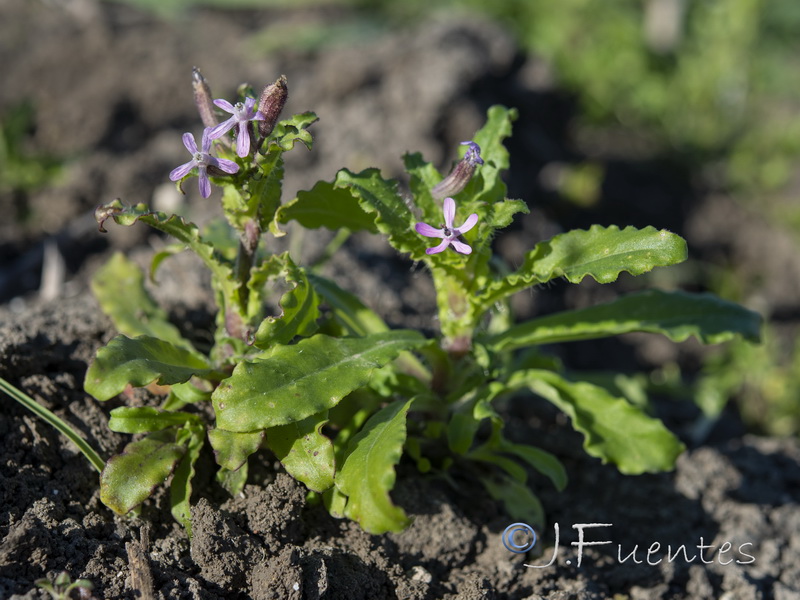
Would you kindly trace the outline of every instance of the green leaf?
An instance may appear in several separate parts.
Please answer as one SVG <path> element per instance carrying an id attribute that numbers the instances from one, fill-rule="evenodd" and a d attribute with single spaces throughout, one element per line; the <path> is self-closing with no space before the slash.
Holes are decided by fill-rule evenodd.
<path id="1" fill-rule="evenodd" d="M 532 320 L 510 328 L 506 332 L 487 338 L 485 343 L 494 351 L 509 350 L 532 345 L 591 339 L 637 331 L 663 334 L 673 341 L 680 342 L 693 335 L 702 343 L 715 344 L 741 336 L 751 341 L 759 341 L 762 318 L 758 314 L 709 294 L 697 294 L 651 290 L 622 297 L 614 301 L 580 310 L 567 311 Z"/>
<path id="2" fill-rule="evenodd" d="M 186 451 L 175 470 L 170 487 L 170 496 L 171 512 L 173 516 L 185 529 L 190 540 L 192 535 L 190 502 L 192 490 L 191 482 L 195 474 L 194 466 L 199 457 L 204 441 L 204 427 L 200 424 L 191 424 L 177 432 L 177 442 L 186 446 Z"/>
<path id="3" fill-rule="evenodd" d="M 511 477 L 505 476 L 489 477 L 484 475 L 480 480 L 493 499 L 502 502 L 506 511 L 513 520 L 526 523 L 537 529 L 541 530 L 544 526 L 544 510 L 539 499 L 530 489 L 527 485 Z"/>
<path id="4" fill-rule="evenodd" d="M 238 433 L 216 428 L 208 431 L 209 442 L 213 449 L 217 464 L 221 467 L 230 471 L 236 471 L 246 465 L 246 460 L 260 448 L 264 439 L 264 430 L 245 433 Z"/>
<path id="5" fill-rule="evenodd" d="M 333 518 L 345 518 L 345 509 L 347 502 L 347 496 L 340 492 L 336 486 L 334 486 L 325 491 L 322 495 L 323 504 Z"/>
<path id="6" fill-rule="evenodd" d="M 245 189 L 250 195 L 249 202 L 254 219 L 258 222 L 260 231 L 266 231 L 280 205 L 282 190 L 282 184 L 284 176 L 284 162 L 282 153 L 270 151 L 263 161 L 258 162 L 261 173 L 254 176 L 246 182 Z"/>
<path id="7" fill-rule="evenodd" d="M 74 444 L 98 472 L 102 472 L 105 462 L 89 443 L 79 434 L 77 430 L 61 419 L 48 409 L 41 405 L 27 394 L 4 379 L 0 376 L 0 390 L 32 412 L 40 419 L 51 426 Z"/>
<path id="8" fill-rule="evenodd" d="M 329 306 L 335 319 L 348 335 L 362 337 L 371 334 L 389 331 L 389 328 L 380 316 L 363 304 L 359 298 L 337 286 L 334 282 L 314 274 L 308 274 L 308 278 L 317 292 Z M 430 382 L 431 375 L 425 365 L 415 356 L 409 352 L 402 352 L 397 359 L 398 366 L 401 370 L 414 376 L 421 382 Z"/>
<path id="9" fill-rule="evenodd" d="M 232 227 L 243 232 L 248 222 L 256 222 L 262 231 L 267 228 L 280 204 L 284 167 L 282 155 L 283 151 L 274 147 L 266 156 L 260 158 L 257 169 L 250 169 L 243 182 L 239 176 L 236 181 L 223 182 L 224 189 L 222 202 L 225 215 Z"/>
<path id="10" fill-rule="evenodd" d="M 142 440 L 128 444 L 122 453 L 111 458 L 101 474 L 100 483 L 100 499 L 107 506 L 119 514 L 126 514 L 139 505 L 152 494 L 155 488 L 166 480 L 186 451 L 186 447 L 175 442 L 175 430 L 166 430 L 149 434 Z"/>
<path id="11" fill-rule="evenodd" d="M 301 420 L 336 405 L 345 395 L 367 383 L 373 370 L 393 360 L 401 351 L 416 348 L 428 343 L 418 332 L 399 330 L 370 335 L 362 338 L 334 338 L 319 334 L 290 346 L 277 346 L 268 358 L 240 362 L 232 376 L 221 383 L 212 396 L 218 427 L 226 430 L 243 432 L 260 430 Z"/>
<path id="12" fill-rule="evenodd" d="M 357 521 L 365 531 L 375 534 L 403 530 L 410 521 L 403 510 L 392 503 L 389 493 L 395 482 L 394 466 L 399 462 L 406 436 L 406 415 L 414 399 L 407 401 L 395 401 L 371 417 L 357 435 L 352 438 L 348 447 L 348 452 L 340 471 L 336 477 L 336 487 L 349 498 L 344 511 L 347 517 Z"/>
<path id="13" fill-rule="evenodd" d="M 218 483 L 233 497 L 241 493 L 247 481 L 248 473 L 248 464 L 245 462 L 239 469 L 232 471 L 222 467 L 218 469 L 215 477 Z"/>
<path id="14" fill-rule="evenodd" d="M 195 404 L 210 401 L 212 388 L 209 383 L 196 380 L 191 380 L 184 383 L 175 384 L 171 385 L 168 397 L 165 399 L 160 408 L 166 411 L 175 411 L 180 409 L 187 404 Z M 199 389 L 196 384 L 204 384 L 209 389 Z"/>
<path id="15" fill-rule="evenodd" d="M 288 119 L 279 121 L 267 139 L 265 148 L 271 150 L 273 146 L 276 146 L 285 152 L 292 150 L 296 142 L 300 142 L 310 151 L 312 147 L 312 135 L 306 130 L 319 119 L 315 113 L 309 111 L 294 115 Z"/>
<path id="16" fill-rule="evenodd" d="M 527 482 L 527 473 L 523 467 L 513 460 L 489 448 L 488 445 L 483 445 L 469 452 L 467 456 L 468 459 L 482 462 L 492 464 L 502 469 L 515 480 L 523 484 Z"/>
<path id="17" fill-rule="evenodd" d="M 682 262 L 687 256 L 686 243 L 682 238 L 667 231 L 648 227 L 640 230 L 630 226 L 622 230 L 615 226 L 605 227 L 594 225 L 588 230 L 575 230 L 559 235 L 548 241 L 539 243 L 527 254 L 522 266 L 515 272 L 492 282 L 480 292 L 474 301 L 481 313 L 506 296 L 533 285 L 543 284 L 557 277 L 563 277 L 572 283 L 579 283 L 585 276 L 590 276 L 600 283 L 614 282 L 622 271 L 635 275 L 640 275 L 659 266 L 666 266 Z"/>
<path id="18" fill-rule="evenodd" d="M 330 280 L 314 274 L 308 274 L 309 280 L 317 292 L 321 296 L 331 309 L 336 320 L 349 335 L 361 337 L 371 334 L 389 331 L 389 328 L 379 315 L 364 305 L 358 297 L 340 288 L 337 284 Z"/>
<path id="19" fill-rule="evenodd" d="M 270 428 L 267 432 L 267 444 L 281 462 L 288 473 L 314 491 L 322 492 L 333 486 L 335 466 L 333 446 L 330 439 L 321 433 L 321 429 L 327 422 L 327 410 L 321 414 L 313 415 L 300 421 Z"/>
<path id="20" fill-rule="evenodd" d="M 310 283 L 305 270 L 295 265 L 287 254 L 280 257 L 283 261 L 283 268 L 281 274 L 292 288 L 281 297 L 280 304 L 283 313 L 276 317 L 268 317 L 261 322 L 255 335 L 254 344 L 258 348 L 267 349 L 277 344 L 287 344 L 297 336 L 310 336 L 318 330 L 317 320 L 320 316 L 319 309 L 319 298 Z"/>
<path id="21" fill-rule="evenodd" d="M 342 463 L 350 440 L 359 432 L 364 424 L 378 409 L 383 401 L 369 386 L 355 390 L 328 412 L 329 421 L 339 431 L 332 441 L 334 448 L 336 465 Z"/>
<path id="22" fill-rule="evenodd" d="M 157 431 L 176 426 L 181 427 L 188 423 L 201 424 L 199 415 L 182 412 L 166 411 L 151 407 L 117 407 L 110 412 L 109 429 L 116 432 L 133 434 Z"/>
<path id="23" fill-rule="evenodd" d="M 420 153 L 405 154 L 403 158 L 406 171 L 409 175 L 409 187 L 413 196 L 415 205 L 419 208 L 426 219 L 430 219 L 434 222 L 439 222 L 442 217 L 441 203 L 433 199 L 431 191 L 443 178 L 439 172 L 432 164 L 425 161 Z"/>
<path id="24" fill-rule="evenodd" d="M 474 141 L 481 147 L 481 157 L 484 161 L 483 165 L 479 166 L 473 179 L 465 192 L 476 202 L 485 202 L 491 204 L 502 201 L 505 196 L 506 188 L 501 175 L 509 166 L 509 154 L 503 143 L 504 139 L 510 136 L 512 131 L 512 123 L 517 119 L 518 113 L 516 109 L 509 109 L 500 105 L 494 105 L 487 111 L 487 123 L 475 134 Z"/>
<path id="25" fill-rule="evenodd" d="M 210 368 L 209 364 L 197 355 L 167 342 L 147 336 L 141 336 L 133 339 L 120 335 L 111 340 L 108 345 L 98 350 L 94 360 L 87 371 L 84 386 L 86 391 L 100 401 L 107 400 L 122 392 L 129 384 L 135 387 L 144 387 L 155 381 L 160 385 L 168 385 L 187 381 L 193 376 L 210 378 L 221 376 Z"/>
<path id="26" fill-rule="evenodd" d="M 622 399 L 613 396 L 603 388 L 584 382 L 572 382 L 551 371 L 533 370 L 515 372 L 509 379 L 509 387 L 527 387 L 555 405 L 569 416 L 575 429 L 585 435 L 584 448 L 588 454 L 599 458 L 604 462 L 613 462 L 624 475 L 673 470 L 676 458 L 686 448 L 659 420 L 649 417 L 639 408 Z"/>
<path id="27" fill-rule="evenodd" d="M 503 439 L 500 448 L 503 452 L 512 453 L 527 463 L 532 467 L 549 478 L 552 482 L 558 491 L 563 491 L 567 483 L 567 476 L 565 468 L 559 459 L 552 454 L 539 448 L 523 444 L 516 444 Z"/>
<path id="28" fill-rule="evenodd" d="M 504 383 L 494 381 L 476 390 L 472 398 L 456 407 L 447 425 L 447 436 L 449 448 L 457 454 L 466 454 L 472 446 L 476 434 L 482 420 L 486 418 L 500 418 L 492 411 L 486 412 L 487 407 L 491 408 L 490 403 L 502 393 L 509 390 Z"/>
<path id="29" fill-rule="evenodd" d="M 95 212 L 95 216 L 99 224 L 100 231 L 105 232 L 104 224 L 107 219 L 113 218 L 116 223 L 125 226 L 131 226 L 140 221 L 175 238 L 193 251 L 205 264 L 212 272 L 215 284 L 223 290 L 227 301 L 231 301 L 235 296 L 235 284 L 231 265 L 215 251 L 214 247 L 202 238 L 196 225 L 191 223 L 176 215 L 168 216 L 164 213 L 151 211 L 145 204 L 139 204 L 132 207 L 123 205 L 121 200 L 117 199 L 108 204 L 98 207 Z"/>
<path id="30" fill-rule="evenodd" d="M 275 216 L 275 223 L 285 224 L 292 220 L 296 221 L 306 228 L 315 229 L 322 227 L 335 231 L 341 228 L 346 228 L 354 232 L 364 230 L 377 233 L 374 217 L 363 210 L 359 204 L 358 200 L 347 188 L 337 188 L 332 182 L 319 181 L 311 190 L 298 192 L 297 197 L 279 208 Z M 276 226 L 271 230 L 275 233 Z"/>
<path id="31" fill-rule="evenodd" d="M 196 352 L 188 340 L 183 337 L 175 326 L 169 322 L 167 312 L 157 305 L 145 288 L 143 271 L 133 262 L 129 260 L 121 253 L 117 252 L 92 277 L 91 288 L 104 313 L 109 316 L 118 332 L 129 337 L 144 335 L 158 338 L 190 351 Z"/>
<path id="32" fill-rule="evenodd" d="M 383 179 L 378 169 L 371 168 L 358 173 L 353 173 L 346 169 L 339 170 L 336 177 L 335 187 L 348 189 L 357 200 L 362 210 L 373 215 L 375 225 L 378 231 L 386 235 L 390 244 L 401 253 L 410 253 L 412 260 L 420 260 L 428 256 L 425 254 L 426 244 L 423 237 L 416 233 L 414 226 L 416 220 L 397 190 L 397 181 Z"/>

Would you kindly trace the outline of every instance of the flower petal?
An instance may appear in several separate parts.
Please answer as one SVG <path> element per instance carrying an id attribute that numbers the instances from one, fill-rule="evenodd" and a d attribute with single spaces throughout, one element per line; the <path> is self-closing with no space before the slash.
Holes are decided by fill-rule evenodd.
<path id="1" fill-rule="evenodd" d="M 247 120 L 239 123 L 237 131 L 237 155 L 242 158 L 248 156 L 250 151 L 250 138 Z"/>
<path id="2" fill-rule="evenodd" d="M 426 249 L 426 254 L 430 255 L 442 252 L 447 248 L 450 243 L 450 239 L 444 239 L 440 244 L 434 247 Z"/>
<path id="3" fill-rule="evenodd" d="M 231 103 L 224 99 L 218 99 L 213 101 L 214 104 L 228 113 L 235 114 L 235 107 Z"/>
<path id="4" fill-rule="evenodd" d="M 467 255 L 472 253 L 472 249 L 469 245 L 462 242 L 456 239 L 451 239 L 450 242 L 455 250 L 460 253 Z"/>
<path id="5" fill-rule="evenodd" d="M 210 182 L 206 168 L 201 167 L 199 170 L 199 187 L 202 198 L 207 198 L 210 196 L 211 190 Z"/>
<path id="6" fill-rule="evenodd" d="M 256 99 L 251 97 L 246 97 L 244 103 L 245 114 L 249 115 L 252 114 L 254 106 L 255 106 Z"/>
<path id="7" fill-rule="evenodd" d="M 470 141 L 465 141 L 460 144 L 470 146 L 465 154 L 465 158 L 470 164 L 475 165 L 483 165 L 484 161 L 480 155 L 481 151 L 480 147 L 477 143 Z"/>
<path id="8" fill-rule="evenodd" d="M 193 154 L 197 152 L 198 150 L 193 134 L 187 132 L 182 135 L 182 140 L 184 145 L 189 152 Z"/>
<path id="9" fill-rule="evenodd" d="M 225 159 L 217 159 L 212 157 L 210 163 L 212 166 L 216 167 L 222 171 L 229 174 L 233 174 L 238 172 L 239 168 L 238 164 L 233 161 Z"/>
<path id="10" fill-rule="evenodd" d="M 227 120 L 212 128 L 209 134 L 210 139 L 218 139 L 224 135 L 232 128 L 236 125 L 236 119 L 232 117 Z"/>
<path id="11" fill-rule="evenodd" d="M 210 133 L 213 128 L 211 127 L 206 127 L 203 132 L 202 137 L 202 152 L 207 155 L 210 151 L 212 140 Z"/>
<path id="12" fill-rule="evenodd" d="M 463 225 L 455 229 L 455 232 L 460 235 L 470 230 L 474 227 L 477 222 L 479 217 L 476 213 L 472 213 L 466 220 Z"/>
<path id="13" fill-rule="evenodd" d="M 444 238 L 445 236 L 443 230 L 434 227 L 426 223 L 420 222 L 415 224 L 415 228 L 416 232 L 424 236 L 429 237 L 433 237 Z"/>
<path id="14" fill-rule="evenodd" d="M 456 207 L 455 206 L 455 202 L 452 197 L 448 197 L 444 199 L 443 207 L 443 211 L 445 223 L 446 228 L 451 229 L 453 228 L 453 219 L 454 221 Z"/>
<path id="15" fill-rule="evenodd" d="M 169 175 L 169 179 L 172 181 L 177 181 L 188 175 L 195 166 L 194 161 L 190 161 L 172 170 Z"/>

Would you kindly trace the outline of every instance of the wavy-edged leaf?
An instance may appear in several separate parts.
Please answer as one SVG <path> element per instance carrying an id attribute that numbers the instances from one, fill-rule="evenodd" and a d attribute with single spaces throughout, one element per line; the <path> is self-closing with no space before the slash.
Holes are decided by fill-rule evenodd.
<path id="1" fill-rule="evenodd" d="M 505 332 L 488 338 L 485 343 L 495 351 L 510 350 L 532 345 L 591 339 L 638 331 L 662 334 L 674 341 L 681 342 L 693 335 L 704 344 L 720 343 L 740 336 L 751 341 L 760 340 L 761 316 L 734 303 L 723 300 L 710 294 L 694 294 L 678 291 L 670 292 L 651 290 L 625 296 L 611 302 L 579 310 L 567 311 L 543 317 L 512 327 Z"/>
<path id="2" fill-rule="evenodd" d="M 208 431 L 209 442 L 214 451 L 217 464 L 221 467 L 230 471 L 235 471 L 243 467 L 250 455 L 254 454 L 261 446 L 264 439 L 264 430 L 244 433 L 233 432 L 215 428 Z"/>
<path id="3" fill-rule="evenodd" d="M 401 253 L 410 253 L 412 260 L 420 260 L 426 257 L 425 251 L 426 247 L 425 239 L 413 230 L 416 220 L 397 190 L 397 181 L 382 178 L 379 169 L 371 168 L 357 173 L 342 168 L 337 174 L 334 185 L 338 188 L 349 189 L 358 202 L 363 211 L 373 216 L 375 226 L 378 231 L 386 235 L 390 244 Z"/>
<path id="4" fill-rule="evenodd" d="M 100 499 L 107 506 L 119 514 L 126 514 L 139 505 L 151 495 L 156 487 L 164 482 L 174 470 L 176 465 L 186 452 L 186 447 L 175 442 L 175 430 L 165 430 L 149 434 L 141 440 L 127 444 L 122 454 L 110 458 L 100 476 Z"/>
<path id="5" fill-rule="evenodd" d="M 148 336 L 141 336 L 132 339 L 121 335 L 111 340 L 107 346 L 99 349 L 86 374 L 84 385 L 85 390 L 97 399 L 102 401 L 110 399 L 123 391 L 128 384 L 137 387 L 145 387 L 156 380 L 160 386 L 186 382 L 193 376 L 212 378 L 222 376 L 211 368 L 207 361 L 196 354 L 167 342 Z"/>
<path id="6" fill-rule="evenodd" d="M 126 258 L 122 253 L 116 252 L 92 277 L 91 288 L 104 313 L 109 316 L 118 332 L 129 337 L 145 335 L 161 339 L 196 353 L 189 341 L 184 338 L 173 324 L 169 322 L 167 313 L 152 298 L 144 286 L 144 273 L 134 262 Z"/>
<path id="7" fill-rule="evenodd" d="M 487 112 L 487 120 L 483 127 L 475 134 L 474 141 L 481 147 L 481 154 L 484 164 L 478 167 L 476 174 L 465 191 L 468 197 L 472 198 L 474 202 L 485 202 L 491 204 L 502 201 L 505 197 L 506 187 L 501 175 L 509 166 L 509 153 L 502 142 L 512 134 L 512 123 L 517 119 L 518 113 L 516 109 L 510 109 L 501 105 L 492 105 Z"/>
<path id="8" fill-rule="evenodd" d="M 482 312 L 504 297 L 533 285 L 541 284 L 562 276 L 572 283 L 579 283 L 585 276 L 590 276 L 600 283 L 614 282 L 622 271 L 635 275 L 640 275 L 657 267 L 680 263 L 687 258 L 686 242 L 678 235 L 651 227 L 640 229 L 629 227 L 621 230 L 615 226 L 605 227 L 594 225 L 587 230 L 575 230 L 556 236 L 548 241 L 539 243 L 529 252 L 520 268 L 502 279 L 493 281 L 480 292 L 475 300 Z"/>
<path id="9" fill-rule="evenodd" d="M 336 478 L 336 487 L 349 498 L 343 512 L 347 517 L 356 521 L 366 531 L 375 534 L 403 530 L 410 521 L 403 510 L 392 503 L 389 493 L 394 485 L 396 476 L 394 468 L 401 458 L 403 445 L 406 438 L 406 415 L 414 399 L 407 401 L 396 401 L 381 410 L 370 418 L 359 433 L 351 439 L 345 460 Z"/>
<path id="10" fill-rule="evenodd" d="M 211 271 L 217 284 L 225 291 L 226 300 L 232 298 L 234 291 L 234 281 L 231 265 L 215 251 L 214 247 L 202 238 L 196 225 L 177 215 L 168 216 L 162 212 L 151 211 L 145 204 L 138 204 L 134 206 L 125 206 L 118 198 L 110 203 L 99 207 L 94 212 L 101 231 L 105 233 L 104 224 L 107 219 L 113 218 L 116 223 L 125 226 L 130 226 L 140 221 L 173 237 L 191 249 L 205 264 Z"/>
<path id="11" fill-rule="evenodd" d="M 298 192 L 297 197 L 279 208 L 275 216 L 275 223 L 285 224 L 292 220 L 296 221 L 306 228 L 315 229 L 322 227 L 335 231 L 341 228 L 346 228 L 353 232 L 365 230 L 376 234 L 378 230 L 375 224 L 375 217 L 364 211 L 359 204 L 358 199 L 347 189 L 335 187 L 331 182 L 320 181 L 310 190 Z M 276 224 L 272 230 L 275 234 Z"/>
<path id="12" fill-rule="evenodd" d="M 409 175 L 409 185 L 415 204 L 421 212 L 425 219 L 430 219 L 434 222 L 441 219 L 442 210 L 441 203 L 433 199 L 431 189 L 443 179 L 438 170 L 430 163 L 426 162 L 421 154 L 417 153 L 408 153 L 403 156 L 405 170 Z"/>
<path id="13" fill-rule="evenodd" d="M 507 385 L 511 387 L 527 387 L 555 405 L 569 416 L 575 429 L 585 435 L 584 448 L 589 455 L 599 458 L 604 462 L 613 462 L 624 475 L 673 470 L 676 458 L 686 448 L 659 420 L 648 416 L 639 408 L 632 405 L 625 400 L 613 396 L 604 388 L 584 382 L 572 382 L 551 371 L 539 370 L 524 370 L 512 374 Z"/>
<path id="14" fill-rule="evenodd" d="M 313 142 L 311 134 L 306 130 L 319 119 L 314 112 L 308 111 L 306 112 L 297 114 L 287 119 L 279 121 L 267 139 L 265 148 L 271 150 L 274 144 L 284 152 L 292 150 L 297 142 L 303 143 L 307 150 L 311 150 Z"/>
<path id="15" fill-rule="evenodd" d="M 319 334 L 290 346 L 277 346 L 267 358 L 241 362 L 230 377 L 221 383 L 212 396 L 218 427 L 226 430 L 243 432 L 260 430 L 301 420 L 336 405 L 344 396 L 367 383 L 373 370 L 386 364 L 403 351 L 420 347 L 427 343 L 424 337 L 415 331 L 399 330 L 375 334 L 360 338 L 335 338 Z"/>
<path id="16" fill-rule="evenodd" d="M 335 467 L 333 446 L 330 439 L 321 433 L 321 429 L 327 422 L 327 410 L 321 414 L 313 415 L 299 421 L 267 429 L 267 444 L 281 462 L 288 473 L 314 491 L 323 492 L 333 485 Z"/>
<path id="17" fill-rule="evenodd" d="M 319 298 L 309 281 L 305 270 L 295 265 L 287 254 L 281 256 L 283 263 L 283 269 L 281 273 L 288 284 L 293 287 L 281 297 L 280 304 L 282 311 L 281 315 L 264 319 L 259 326 L 254 338 L 254 346 L 263 349 L 267 349 L 277 344 L 287 344 L 297 336 L 310 336 L 318 330 L 317 320 L 320 316 L 319 307 Z"/>
<path id="18" fill-rule="evenodd" d="M 181 427 L 188 423 L 201 424 L 199 415 L 184 412 L 166 411 L 151 407 L 119 407 L 111 410 L 108 426 L 111 430 L 120 433 L 134 434 L 158 431 L 171 427 Z"/>

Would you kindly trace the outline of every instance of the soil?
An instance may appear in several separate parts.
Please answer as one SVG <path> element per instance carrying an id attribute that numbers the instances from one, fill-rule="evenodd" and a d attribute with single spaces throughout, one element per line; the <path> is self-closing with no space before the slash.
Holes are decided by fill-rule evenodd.
<path id="1" fill-rule="evenodd" d="M 261 86 L 285 72 L 291 85 L 287 113 L 316 110 L 314 152 L 294 151 L 288 164 L 285 198 L 342 168 L 376 166 L 399 177 L 402 152 L 418 150 L 444 169 L 454 157 L 457 143 L 470 137 L 494 102 L 521 109 L 511 146 L 510 196 L 526 198 L 533 211 L 498 241 L 498 251 L 513 264 L 532 244 L 560 230 L 593 222 L 660 226 L 685 234 L 697 259 L 723 257 L 763 312 L 796 319 L 800 297 L 800 253 L 791 235 L 759 219 L 721 194 L 698 190 L 688 169 L 629 139 L 577 140 L 571 131 L 575 107 L 539 59 L 521 54 L 508 34 L 491 23 L 453 16 L 401 31 L 380 30 L 318 48 L 262 51 L 255 35 L 267 28 L 324 24 L 350 16 L 338 9 L 238 11 L 198 10 L 166 23 L 125 6 L 85 0 L 54 2 L 5 0 L 0 6 L 1 117 L 23 99 L 36 108 L 24 151 L 69 158 L 58 180 L 33 191 L 0 194 L 0 374 L 77 428 L 106 457 L 119 450 L 129 438 L 108 431 L 108 411 L 122 401 L 98 403 L 81 390 L 84 373 L 96 349 L 115 334 L 88 291 L 88 278 L 115 248 L 144 264 L 163 240 L 139 226 L 97 234 L 91 212 L 96 205 L 118 196 L 127 202 L 152 202 L 202 221 L 213 215 L 215 202 L 178 197 L 165 174 L 185 160 L 180 133 L 199 129 L 189 84 L 192 65 L 200 66 L 218 96 L 230 96 L 242 80 Z M 7 397 L 0 398 L 0 599 L 47 598 L 33 581 L 63 572 L 93 581 L 95 598 L 549 599 L 651 598 L 800 599 L 800 444 L 748 435 L 732 409 L 702 438 L 692 435 L 697 411 L 674 402 L 656 401 L 656 408 L 689 445 L 673 473 L 627 477 L 583 454 L 579 437 L 552 406 L 533 398 L 517 398 L 502 408 L 512 439 L 534 443 L 560 456 L 571 478 L 561 494 L 531 474 L 550 523 L 531 554 L 511 554 L 500 541 L 511 518 L 463 472 L 452 482 L 420 475 L 402 463 L 393 497 L 415 520 L 405 532 L 374 537 L 349 521 L 332 519 L 267 453 L 256 455 L 245 492 L 232 499 L 210 479 L 195 482 L 193 541 L 169 516 L 168 498 L 161 492 L 133 518 L 118 518 L 99 502 L 96 473 L 68 442 Z M 426 274 L 374 238 L 355 235 L 330 263 L 329 274 L 362 296 L 394 326 L 430 328 L 434 296 Z M 693 344 L 671 345 L 636 335 L 619 341 L 580 345 L 559 351 L 572 367 L 642 369 L 674 360 L 691 365 L 701 351 Z M 210 318 L 207 280 L 189 255 L 181 255 L 165 262 L 153 292 L 189 336 L 202 336 Z M 588 210 L 555 202 L 544 167 L 588 159 L 602 162 L 606 170 L 599 202 Z M 591 303 L 634 286 L 629 278 L 614 286 L 557 284 L 515 300 L 520 316 Z M 302 254 L 313 260 L 328 233 L 305 237 Z M 576 546 L 581 524 L 609 524 L 585 529 L 586 540 L 609 544 Z"/>

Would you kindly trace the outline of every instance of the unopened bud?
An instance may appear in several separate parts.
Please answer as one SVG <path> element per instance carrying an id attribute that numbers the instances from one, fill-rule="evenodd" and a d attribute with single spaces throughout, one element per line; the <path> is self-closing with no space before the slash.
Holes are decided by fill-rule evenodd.
<path id="1" fill-rule="evenodd" d="M 281 75 L 276 82 L 265 87 L 261 94 L 258 107 L 258 111 L 264 116 L 264 120 L 258 122 L 258 128 L 259 134 L 262 138 L 268 136 L 272 131 L 288 98 L 288 93 L 287 80 L 285 75 Z"/>
<path id="2" fill-rule="evenodd" d="M 214 127 L 219 123 L 215 112 L 210 89 L 206 81 L 197 67 L 193 67 L 192 72 L 192 81 L 194 96 L 194 100 L 201 118 L 202 122 L 205 127 Z"/>
<path id="3" fill-rule="evenodd" d="M 464 189 L 471 179 L 478 165 L 482 165 L 484 162 L 480 155 L 480 147 L 474 142 L 468 141 L 461 144 L 469 146 L 465 155 L 453 169 L 449 175 L 438 184 L 432 188 L 431 192 L 434 198 L 439 199 L 455 196 Z"/>

